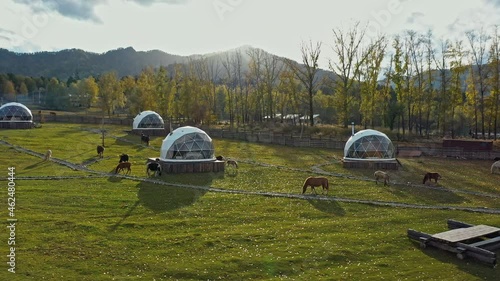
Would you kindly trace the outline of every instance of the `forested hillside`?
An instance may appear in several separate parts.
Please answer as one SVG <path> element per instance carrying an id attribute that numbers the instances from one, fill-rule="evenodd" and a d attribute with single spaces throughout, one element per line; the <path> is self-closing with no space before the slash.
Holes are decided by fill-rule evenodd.
<path id="1" fill-rule="evenodd" d="M 133 75 L 137 75 L 147 66 L 157 67 L 170 65 L 176 63 L 183 63 L 187 61 L 187 57 L 173 55 L 157 50 L 153 50 L 145 52 L 141 51 L 136 51 L 131 47 L 108 51 L 102 54 L 92 53 L 77 49 L 72 49 L 53 52 L 21 53 L 15 53 L 4 49 L 0 49 L 0 73 L 13 73 L 17 75 L 36 77 L 57 77 L 58 79 L 65 80 L 72 76 L 86 77 L 91 75 L 96 76 L 105 72 L 113 70 L 120 76 Z"/>

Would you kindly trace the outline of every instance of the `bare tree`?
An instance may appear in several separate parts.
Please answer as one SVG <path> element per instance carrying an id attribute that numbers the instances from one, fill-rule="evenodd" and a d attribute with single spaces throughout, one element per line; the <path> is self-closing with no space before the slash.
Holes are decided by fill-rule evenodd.
<path id="1" fill-rule="evenodd" d="M 345 128 L 347 127 L 351 108 L 356 98 L 355 88 L 359 82 L 356 78 L 360 77 L 360 73 L 365 62 L 370 56 L 377 45 L 373 42 L 365 47 L 363 45 L 367 27 L 361 27 L 358 21 L 350 30 L 344 31 L 340 29 L 333 29 L 334 41 L 333 50 L 338 60 L 330 60 L 328 67 L 338 75 L 333 81 L 335 94 L 335 101 L 338 110 L 339 118 Z"/>
<path id="2" fill-rule="evenodd" d="M 362 121 L 365 125 L 365 129 L 369 122 L 369 124 L 373 129 L 375 125 L 375 116 L 379 115 L 380 111 L 384 112 L 386 107 L 384 104 L 384 94 L 383 90 L 379 89 L 378 81 L 381 70 L 381 64 L 385 55 L 387 44 L 387 40 L 384 36 L 380 36 L 375 39 L 373 43 L 375 46 L 369 57 L 365 62 L 360 73 L 362 77 L 361 86 L 361 101 L 360 110 L 363 119 Z"/>
<path id="3" fill-rule="evenodd" d="M 227 93 L 228 109 L 230 124 L 231 127 L 233 127 L 234 121 L 234 110 L 235 106 L 234 103 L 237 83 L 236 85 L 236 79 L 235 75 L 236 69 L 233 68 L 238 64 L 233 63 L 236 59 L 235 54 L 225 53 L 222 59 L 222 65 L 225 71 L 224 82 L 225 80 L 225 88 Z"/>
<path id="4" fill-rule="evenodd" d="M 441 121 L 442 131 L 444 135 L 448 130 L 448 124 L 451 122 L 447 120 L 449 116 L 452 123 L 453 117 L 451 113 L 453 105 L 452 100 L 453 95 L 451 94 L 450 87 L 451 80 L 450 73 L 450 64 L 449 62 L 450 58 L 449 53 L 452 47 L 450 41 L 442 39 L 440 46 L 439 58 L 436 56 L 434 56 L 434 62 L 438 71 L 439 75 L 439 83 L 440 81 L 439 94 L 437 107 L 437 111 L 441 113 L 440 117 Z M 453 126 L 452 129 L 452 138 L 453 136 Z"/>
<path id="5" fill-rule="evenodd" d="M 310 125 L 314 127 L 314 122 L 313 115 L 314 117 L 313 104 L 313 96 L 316 92 L 318 85 L 318 78 L 317 74 L 319 69 L 318 62 L 321 51 L 321 47 L 322 43 L 317 41 L 315 45 L 311 40 L 309 43 L 302 42 L 301 48 L 302 64 L 301 66 L 295 62 L 288 60 L 286 61 L 288 66 L 293 72 L 298 79 L 303 85 L 307 91 L 308 95 L 309 105 L 309 117 Z"/>
<path id="6" fill-rule="evenodd" d="M 265 113 L 271 118 L 274 118 L 275 114 L 275 103 L 273 95 L 274 91 L 278 84 L 278 79 L 283 69 L 283 62 L 281 59 L 274 55 L 266 53 L 263 58 L 263 74 L 264 90 L 266 94 L 266 101 L 265 108 L 267 109 Z"/>
<path id="7" fill-rule="evenodd" d="M 452 139 L 455 135 L 455 124 L 456 112 L 459 107 L 463 105 L 463 93 L 465 92 L 464 87 L 462 82 L 462 78 L 467 68 L 464 66 L 465 52 L 462 41 L 458 40 L 453 44 L 448 52 L 448 56 L 450 57 L 450 70 L 451 74 L 450 81 L 450 95 L 451 115 L 450 117 L 452 121 L 451 125 L 452 129 Z"/>
<path id="8" fill-rule="evenodd" d="M 254 120 L 257 119 L 261 121 L 263 116 L 262 115 L 264 110 L 263 95 L 264 97 L 263 80 L 263 69 L 264 51 L 260 49 L 249 49 L 247 53 L 250 57 L 249 68 L 250 70 L 247 77 L 251 87 L 253 91 L 253 95 L 249 101 L 251 103 L 250 107 L 254 110 Z"/>
<path id="9" fill-rule="evenodd" d="M 485 138 L 485 106 L 484 101 L 487 90 L 487 86 L 486 79 L 488 75 L 488 69 L 485 64 L 487 60 L 486 45 L 488 40 L 488 36 L 484 32 L 482 29 L 478 32 L 474 31 L 470 31 L 465 34 L 467 38 L 470 46 L 470 59 L 471 65 L 472 83 L 474 83 L 476 88 L 479 95 L 479 113 L 481 116 L 481 131 L 483 139 Z M 478 121 L 476 115 L 475 122 L 475 132 L 477 137 L 478 129 Z"/>
<path id="10" fill-rule="evenodd" d="M 498 26 L 495 26 L 493 31 L 492 38 L 492 43 L 490 47 L 489 58 L 490 67 L 491 71 L 491 75 L 488 81 L 491 90 L 490 93 L 490 97 L 492 100 L 492 110 L 491 108 L 493 123 L 493 131 L 494 139 L 497 140 L 498 128 L 498 120 L 500 116 L 500 52 L 500 36 Z"/>

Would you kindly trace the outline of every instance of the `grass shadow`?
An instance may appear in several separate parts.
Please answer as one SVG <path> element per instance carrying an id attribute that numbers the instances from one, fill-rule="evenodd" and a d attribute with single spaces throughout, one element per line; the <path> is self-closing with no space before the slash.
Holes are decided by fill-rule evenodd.
<path id="1" fill-rule="evenodd" d="M 121 177 L 115 176 L 111 176 L 107 178 L 108 182 L 114 183 L 118 183 L 122 181 L 123 178 Z M 113 173 L 114 173 L 114 171 L 110 172 Z"/>
<path id="2" fill-rule="evenodd" d="M 43 159 L 39 161 L 24 168 L 26 169 L 30 169 L 34 168 L 39 165 L 47 161 L 45 160 L 43 160 Z"/>
<path id="3" fill-rule="evenodd" d="M 436 185 L 422 186 L 414 185 L 401 185 L 395 186 L 391 185 L 386 188 L 389 192 L 400 198 L 408 198 L 412 197 L 418 199 L 419 202 L 427 203 L 432 204 L 440 203 L 445 204 L 458 204 L 466 202 L 470 202 L 470 200 L 449 190 L 442 186 Z"/>
<path id="4" fill-rule="evenodd" d="M 145 182 L 138 185 L 139 190 L 138 195 L 139 200 L 142 205 L 156 213 L 166 212 L 186 207 L 193 204 L 208 191 L 207 190 L 194 188 L 159 185 Z"/>
<path id="5" fill-rule="evenodd" d="M 332 214 L 338 216 L 345 216 L 346 214 L 345 210 L 343 209 L 337 201 L 331 200 L 320 200 L 308 199 L 307 201 L 316 209 L 324 213 Z"/>
<path id="6" fill-rule="evenodd" d="M 82 160 L 82 165 L 90 165 L 100 161 L 105 158 L 100 159 L 102 158 L 96 157 L 90 157 L 88 158 L 83 161 Z"/>
<path id="7" fill-rule="evenodd" d="M 140 203 L 140 202 L 141 201 L 137 200 L 134 205 L 130 208 L 128 210 L 120 220 L 116 223 L 113 226 L 109 227 L 109 232 L 113 232 L 114 231 L 128 218 L 137 207 Z"/>
<path id="8" fill-rule="evenodd" d="M 236 177 L 238 174 L 238 170 L 234 168 L 226 168 L 225 170 L 225 174 L 229 177 Z"/>
<path id="9" fill-rule="evenodd" d="M 176 183 L 180 185 L 187 185 L 192 187 L 181 187 L 162 185 L 146 182 L 142 182 L 137 185 L 138 189 L 138 196 L 140 201 L 143 206 L 157 213 L 166 212 L 186 207 L 193 204 L 201 197 L 208 192 L 206 188 L 210 186 L 215 179 L 219 179 L 224 177 L 224 173 L 183 173 L 181 174 L 164 174 L 157 180 L 172 183 Z"/>

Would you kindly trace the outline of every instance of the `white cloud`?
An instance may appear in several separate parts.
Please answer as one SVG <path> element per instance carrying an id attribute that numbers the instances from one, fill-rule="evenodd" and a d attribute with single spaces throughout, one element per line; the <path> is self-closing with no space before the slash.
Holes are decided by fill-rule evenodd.
<path id="1" fill-rule="evenodd" d="M 13 0 L 17 3 L 22 4 L 29 6 L 35 13 L 46 12 L 56 12 L 63 16 L 79 20 L 90 20 L 96 22 L 101 22 L 101 20 L 96 16 L 94 12 L 95 6 L 106 3 L 106 0 L 88 0 L 84 1 L 74 0 Z"/>

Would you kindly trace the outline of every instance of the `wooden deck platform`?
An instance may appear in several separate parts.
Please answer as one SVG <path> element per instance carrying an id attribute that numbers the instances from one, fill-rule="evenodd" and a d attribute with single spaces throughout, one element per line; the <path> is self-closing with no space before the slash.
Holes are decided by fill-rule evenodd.
<path id="1" fill-rule="evenodd" d="M 500 249 L 500 228 L 486 225 L 473 225 L 448 219 L 448 227 L 450 230 L 432 235 L 414 230 L 408 229 L 407 234 L 409 238 L 418 241 L 423 249 L 429 246 L 431 246 L 451 252 L 456 254 L 459 259 L 472 258 L 495 267 L 497 263 L 496 253 L 492 251 Z"/>
<path id="2" fill-rule="evenodd" d="M 486 225 L 478 225 L 470 227 L 454 229 L 444 232 L 432 235 L 432 237 L 438 239 L 443 240 L 447 242 L 458 242 L 497 233 L 500 234 L 500 228 L 498 228 Z"/>

